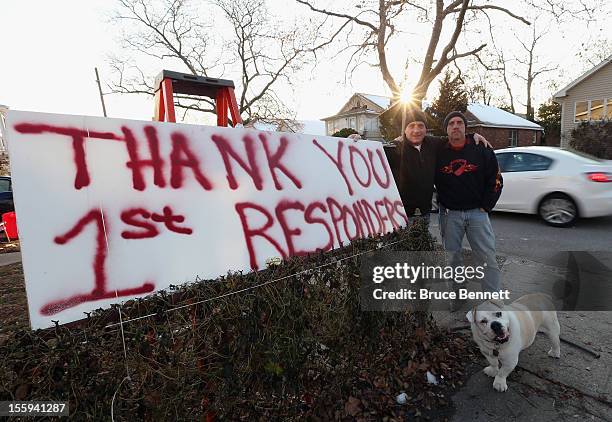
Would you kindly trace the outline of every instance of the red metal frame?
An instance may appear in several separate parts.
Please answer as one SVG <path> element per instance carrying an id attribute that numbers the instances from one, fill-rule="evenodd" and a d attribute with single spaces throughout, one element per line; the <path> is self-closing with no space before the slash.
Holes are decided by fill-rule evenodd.
<path id="1" fill-rule="evenodd" d="M 215 102 L 217 114 L 217 126 L 228 127 L 228 110 L 234 125 L 242 124 L 242 120 L 239 113 L 237 103 L 235 96 L 234 89 L 230 87 L 221 87 L 216 90 Z M 166 78 L 161 81 L 156 97 L 156 110 L 154 119 L 158 121 L 176 122 L 173 93 L 172 79 Z"/>

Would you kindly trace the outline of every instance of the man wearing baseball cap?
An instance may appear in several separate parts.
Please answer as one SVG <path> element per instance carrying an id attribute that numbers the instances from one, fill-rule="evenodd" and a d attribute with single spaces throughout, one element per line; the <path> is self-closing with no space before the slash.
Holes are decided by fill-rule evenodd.
<path id="1" fill-rule="evenodd" d="M 478 265 L 484 265 L 484 276 L 481 282 L 483 290 L 492 292 L 501 290 L 500 271 L 496 261 L 495 237 L 488 214 L 494 207 L 501 194 L 503 181 L 495 154 L 493 150 L 474 143 L 466 134 L 467 120 L 460 111 L 453 111 L 447 115 L 444 123 L 448 136 L 448 142 L 437 153 L 435 181 L 440 207 L 440 231 L 445 249 L 449 254 L 449 264 L 454 267 L 463 266 L 462 245 L 463 239 L 466 235 Z"/>

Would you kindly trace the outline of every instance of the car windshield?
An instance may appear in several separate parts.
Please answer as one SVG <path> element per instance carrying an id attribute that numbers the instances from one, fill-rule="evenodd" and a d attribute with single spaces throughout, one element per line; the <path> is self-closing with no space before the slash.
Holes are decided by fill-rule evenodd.
<path id="1" fill-rule="evenodd" d="M 564 148 L 562 149 L 571 153 L 579 156 L 591 162 L 592 163 L 601 163 L 606 161 L 590 154 L 570 148 Z"/>

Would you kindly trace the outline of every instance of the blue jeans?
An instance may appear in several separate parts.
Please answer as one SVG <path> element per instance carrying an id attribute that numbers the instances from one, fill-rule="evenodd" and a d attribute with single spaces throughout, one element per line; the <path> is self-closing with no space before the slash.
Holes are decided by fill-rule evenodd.
<path id="1" fill-rule="evenodd" d="M 474 256 L 475 266 L 484 265 L 484 276 L 481 282 L 483 291 L 499 291 L 501 287 L 500 277 L 501 273 L 496 261 L 495 236 L 489 218 L 488 213 L 479 209 L 461 210 L 450 210 L 440 206 L 439 219 L 440 231 L 444 248 L 449 256 L 449 265 L 453 267 L 463 266 L 462 243 L 465 234 L 466 235 Z"/>

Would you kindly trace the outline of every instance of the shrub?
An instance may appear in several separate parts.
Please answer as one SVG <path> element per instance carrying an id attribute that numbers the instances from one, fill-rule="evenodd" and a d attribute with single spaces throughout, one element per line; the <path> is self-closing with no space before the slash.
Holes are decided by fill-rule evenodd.
<path id="1" fill-rule="evenodd" d="M 571 132 L 571 137 L 570 146 L 575 149 L 595 156 L 604 159 L 612 160 L 612 121 L 607 120 L 605 121 L 595 121 L 583 122 Z"/>
<path id="2" fill-rule="evenodd" d="M 0 154 L 0 175 L 10 175 L 10 163 L 9 158 L 7 154 Z"/>
<path id="3" fill-rule="evenodd" d="M 351 128 L 344 128 L 340 130 L 331 135 L 334 137 L 346 138 L 350 135 L 359 133 L 357 131 Z"/>
<path id="4" fill-rule="evenodd" d="M 110 420 L 112 400 L 115 420 L 339 420 L 348 415 L 381 420 L 386 416 L 398 420 L 411 419 L 422 409 L 438 409 L 449 401 L 442 392 L 459 382 L 471 344 L 438 329 L 428 315 L 417 312 L 363 312 L 360 307 L 360 255 L 371 250 L 433 250 L 434 243 L 426 228 L 422 224 L 381 237 L 356 241 L 344 248 L 313 256 L 291 259 L 262 271 L 248 274 L 233 273 L 215 280 L 203 281 L 125 303 L 121 308 L 124 325 L 108 327 L 110 317 L 117 319 L 118 309 L 94 313 L 78 327 L 62 326 L 45 330 L 12 332 L 0 342 L 0 400 L 42 400 L 69 401 L 71 420 Z M 446 387 L 428 384 L 425 375 L 427 370 L 444 377 Z M 411 397 L 408 406 L 397 406 L 393 397 L 402 389 Z"/>

